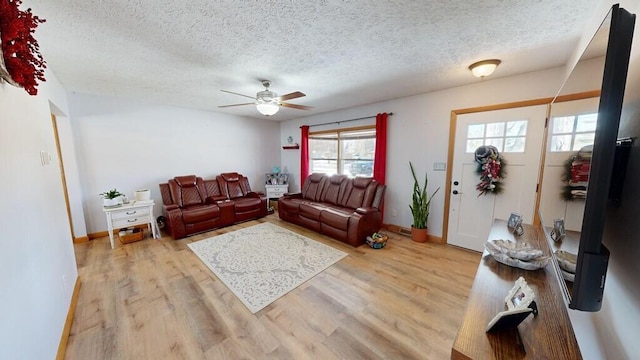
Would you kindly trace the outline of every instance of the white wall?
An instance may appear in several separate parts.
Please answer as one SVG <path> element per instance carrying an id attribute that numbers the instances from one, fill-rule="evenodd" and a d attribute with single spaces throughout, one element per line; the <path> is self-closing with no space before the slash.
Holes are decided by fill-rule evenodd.
<path id="1" fill-rule="evenodd" d="M 132 198 L 136 189 L 149 188 L 156 203 L 155 216 L 161 215 L 161 198 L 158 185 L 175 176 L 194 174 L 206 178 L 212 178 L 219 173 L 236 171 L 248 177 L 253 190 L 264 191 L 264 174 L 280 163 L 279 124 L 273 121 L 252 119 L 218 113 L 174 107 L 149 104 L 127 100 L 83 94 L 69 94 L 69 100 L 82 189 L 84 212 L 88 234 L 106 230 L 107 226 L 99 193 L 115 188 Z"/>
<path id="2" fill-rule="evenodd" d="M 47 71 L 47 81 L 40 86 L 38 96 L 29 96 L 24 90 L 0 83 L 0 167 L 2 171 L 0 178 L 3 199 L 0 203 L 0 227 L 2 234 L 0 245 L 0 306 L 2 313 L 0 324 L 0 359 L 53 359 L 56 354 L 70 302 L 77 272 L 70 230 L 68 222 L 52 126 L 50 101 L 59 111 L 66 112 L 67 108 L 66 95 L 53 74 Z M 52 155 L 52 162 L 45 166 L 41 165 L 40 156 L 41 149 Z"/>

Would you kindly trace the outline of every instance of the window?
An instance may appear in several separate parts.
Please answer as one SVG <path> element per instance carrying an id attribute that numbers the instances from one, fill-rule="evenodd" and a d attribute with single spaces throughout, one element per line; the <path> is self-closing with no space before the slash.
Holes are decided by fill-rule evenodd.
<path id="1" fill-rule="evenodd" d="M 593 144 L 597 122 L 597 113 L 578 115 L 560 117 L 556 117 L 552 119 L 552 132 L 550 150 L 552 152 L 558 152 L 579 151 L 582 147 Z"/>
<path id="2" fill-rule="evenodd" d="M 316 172 L 330 174 L 345 174 L 349 176 L 373 176 L 373 172 L 375 148 L 375 127 L 365 127 L 337 130 L 309 133 L 310 173 Z"/>
<path id="3" fill-rule="evenodd" d="M 499 152 L 510 152 L 515 153 L 520 152 L 524 152 L 525 148 L 527 127 L 528 120 L 516 120 L 516 121 L 476 124 L 468 125 L 467 131 L 466 150 L 467 153 L 473 153 L 479 146 L 486 145 L 492 145 L 496 147 Z"/>

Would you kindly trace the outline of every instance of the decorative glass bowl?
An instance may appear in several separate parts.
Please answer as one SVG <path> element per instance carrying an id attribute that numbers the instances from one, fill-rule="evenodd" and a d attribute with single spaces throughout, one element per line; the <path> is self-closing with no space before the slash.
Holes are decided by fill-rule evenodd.
<path id="1" fill-rule="evenodd" d="M 542 250 L 534 248 L 526 243 L 520 242 L 516 243 L 511 241 L 499 239 L 500 240 L 492 240 L 485 243 L 485 247 L 492 257 L 497 261 L 503 264 L 527 270 L 536 270 L 545 267 L 551 257 L 543 256 Z"/>

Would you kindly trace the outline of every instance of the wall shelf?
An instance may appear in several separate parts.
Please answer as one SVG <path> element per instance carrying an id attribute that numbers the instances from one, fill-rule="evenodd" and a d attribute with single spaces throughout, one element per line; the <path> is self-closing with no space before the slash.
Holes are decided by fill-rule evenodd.
<path id="1" fill-rule="evenodd" d="M 282 146 L 282 149 L 289 150 L 294 149 L 298 149 L 301 147 L 297 144 L 293 144 L 295 145 L 286 145 Z"/>

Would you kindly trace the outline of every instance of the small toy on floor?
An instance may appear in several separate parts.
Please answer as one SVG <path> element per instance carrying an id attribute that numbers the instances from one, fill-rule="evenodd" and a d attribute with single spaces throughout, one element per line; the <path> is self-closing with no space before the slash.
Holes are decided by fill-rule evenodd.
<path id="1" fill-rule="evenodd" d="M 377 232 L 368 237 L 367 235 L 366 241 L 369 246 L 374 249 L 379 249 L 383 248 L 386 244 L 388 237 L 387 235 L 379 232 Z"/>

